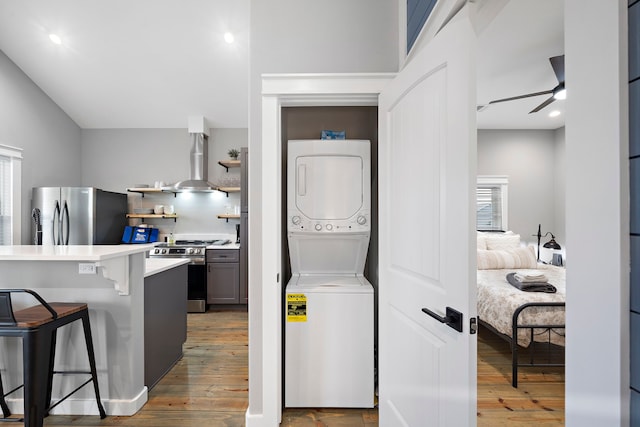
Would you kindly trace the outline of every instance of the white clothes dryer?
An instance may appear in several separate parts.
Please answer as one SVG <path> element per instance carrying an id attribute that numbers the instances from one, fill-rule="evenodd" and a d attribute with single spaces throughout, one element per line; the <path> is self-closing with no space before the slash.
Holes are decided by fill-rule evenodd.
<path id="1" fill-rule="evenodd" d="M 370 152 L 369 141 L 344 140 L 340 141 L 299 140 L 288 142 L 288 238 L 292 272 L 292 277 L 286 287 L 285 332 L 285 407 L 373 407 L 375 390 L 374 353 L 374 290 L 363 274 L 370 236 Z"/>

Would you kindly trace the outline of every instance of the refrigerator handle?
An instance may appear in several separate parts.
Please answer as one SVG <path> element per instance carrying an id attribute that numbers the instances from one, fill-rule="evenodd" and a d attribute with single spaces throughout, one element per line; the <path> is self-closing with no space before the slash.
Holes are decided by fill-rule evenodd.
<path id="1" fill-rule="evenodd" d="M 40 209 L 36 208 L 32 208 L 32 224 L 34 235 L 34 240 L 33 245 L 42 245 L 42 232 L 41 213 Z"/>
<path id="2" fill-rule="evenodd" d="M 61 229 L 60 214 L 60 206 L 59 201 L 56 200 L 55 206 L 53 214 L 52 225 L 52 239 L 53 245 L 58 245 L 61 243 L 60 238 Z M 56 238 L 56 228 L 58 233 Z"/>
<path id="3" fill-rule="evenodd" d="M 68 245 L 69 243 L 69 229 L 70 231 L 69 211 L 68 206 L 66 201 L 65 200 L 64 204 L 62 221 L 61 222 L 61 236 L 64 245 Z M 66 229 L 66 234 L 65 232 Z"/>

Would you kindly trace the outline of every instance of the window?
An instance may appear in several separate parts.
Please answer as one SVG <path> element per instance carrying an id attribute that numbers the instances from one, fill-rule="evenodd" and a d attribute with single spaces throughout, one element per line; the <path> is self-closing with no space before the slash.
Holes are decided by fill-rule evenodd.
<path id="1" fill-rule="evenodd" d="M 20 216 L 21 198 L 21 172 L 22 150 L 17 148 L 0 145 L 0 245 L 5 245 L 20 244 L 21 214 Z"/>
<path id="2" fill-rule="evenodd" d="M 508 180 L 508 176 L 477 176 L 477 182 L 476 199 L 477 203 L 476 210 L 477 231 L 504 231 L 508 229 L 507 214 L 507 200 Z"/>

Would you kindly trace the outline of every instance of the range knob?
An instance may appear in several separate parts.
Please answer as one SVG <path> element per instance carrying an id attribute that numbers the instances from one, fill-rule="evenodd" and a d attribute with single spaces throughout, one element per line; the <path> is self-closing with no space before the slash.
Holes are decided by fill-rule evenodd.
<path id="1" fill-rule="evenodd" d="M 361 215 L 357 217 L 357 222 L 359 225 L 363 225 L 366 224 L 367 220 L 365 216 Z"/>
<path id="2" fill-rule="evenodd" d="M 301 218 L 298 216 L 293 216 L 292 219 L 292 223 L 295 225 L 299 225 L 301 221 Z"/>
<path id="3" fill-rule="evenodd" d="M 196 254 L 200 254 L 201 252 L 201 248 L 196 248 L 195 250 L 194 248 L 194 253 Z"/>
<path id="4" fill-rule="evenodd" d="M 154 248 L 154 254 L 158 254 L 160 253 L 160 249 L 156 248 L 155 250 Z"/>
<path id="5" fill-rule="evenodd" d="M 162 254 L 166 254 L 167 253 L 167 249 L 164 249 L 164 247 L 161 251 Z"/>
<path id="6" fill-rule="evenodd" d="M 188 248 L 187 250 L 187 254 L 192 254 L 194 253 L 194 249 L 192 248 Z"/>
<path id="7" fill-rule="evenodd" d="M 328 224 L 324 227 L 329 231 L 331 231 L 333 228 L 332 224 Z"/>
<path id="8" fill-rule="evenodd" d="M 315 226 L 315 230 L 317 231 L 321 231 L 322 229 L 322 225 L 320 224 L 316 224 Z"/>

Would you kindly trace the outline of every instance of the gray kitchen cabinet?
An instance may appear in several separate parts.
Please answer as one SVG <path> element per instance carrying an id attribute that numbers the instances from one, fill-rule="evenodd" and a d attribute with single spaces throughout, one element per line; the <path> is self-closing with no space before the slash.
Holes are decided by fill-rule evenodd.
<path id="1" fill-rule="evenodd" d="M 245 237 L 248 229 L 248 213 L 242 213 L 241 216 L 240 231 L 241 235 L 240 260 L 239 264 L 240 268 L 240 304 L 248 304 L 248 239 Z"/>
<path id="2" fill-rule="evenodd" d="M 187 337 L 187 280 L 188 268 L 186 264 L 144 278 L 144 313 L 145 385 L 151 390 L 163 376 L 167 374 L 183 355 L 183 345 Z"/>
<path id="3" fill-rule="evenodd" d="M 209 249 L 206 251 L 207 271 L 207 304 L 236 304 L 240 303 L 240 280 L 239 249 Z"/>

